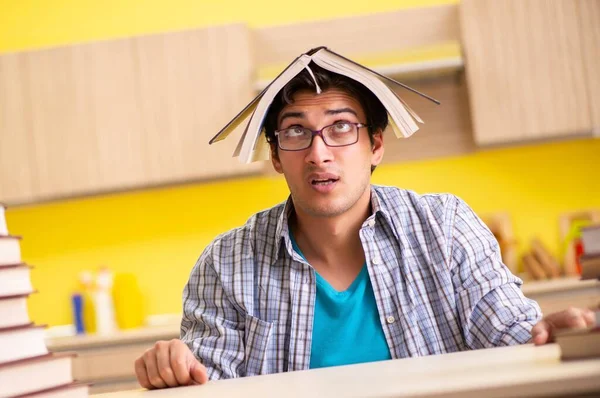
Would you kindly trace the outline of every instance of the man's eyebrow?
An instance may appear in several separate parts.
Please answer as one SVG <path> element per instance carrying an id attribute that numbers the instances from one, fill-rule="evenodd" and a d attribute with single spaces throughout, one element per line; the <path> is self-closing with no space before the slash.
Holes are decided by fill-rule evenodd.
<path id="1" fill-rule="evenodd" d="M 334 115 L 344 113 L 350 113 L 358 117 L 357 113 L 353 109 L 346 107 L 347 108 L 333 109 L 327 110 L 325 113 L 328 115 Z"/>
<path id="2" fill-rule="evenodd" d="M 301 119 L 305 118 L 305 116 L 304 112 L 286 112 L 282 114 L 280 118 L 279 123 L 280 124 L 287 118 L 301 118 Z"/>
<path id="3" fill-rule="evenodd" d="M 346 108 L 333 109 L 329 109 L 325 111 L 325 115 L 335 115 L 343 113 L 350 113 L 358 117 L 357 113 L 351 108 L 346 107 Z M 296 118 L 305 119 L 305 112 L 285 112 L 280 116 L 279 125 L 287 118 Z"/>

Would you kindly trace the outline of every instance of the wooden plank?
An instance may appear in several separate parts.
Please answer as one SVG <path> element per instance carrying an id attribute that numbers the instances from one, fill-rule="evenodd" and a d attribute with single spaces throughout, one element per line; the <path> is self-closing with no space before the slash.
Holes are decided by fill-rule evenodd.
<path id="1" fill-rule="evenodd" d="M 585 78 L 579 26 L 577 2 L 554 0 L 506 1 L 484 0 L 465 0 L 460 3 L 461 31 L 476 143 L 487 144 L 572 135 L 589 134 L 592 126 Z"/>
<path id="2" fill-rule="evenodd" d="M 586 85 L 588 89 L 588 93 L 590 102 L 590 109 L 595 136 L 600 136 L 600 1 L 596 0 L 578 0 L 579 12 L 579 17 L 583 51 L 582 52 L 584 61 Z"/>
<path id="3" fill-rule="evenodd" d="M 78 85 L 82 87 L 85 93 L 80 100 L 89 102 L 89 107 L 83 112 L 85 128 L 89 129 L 96 143 L 98 156 L 94 163 L 99 175 L 93 186 L 85 187 L 84 193 L 92 193 L 134 187 L 143 184 L 146 179 L 146 170 L 142 160 L 144 138 L 141 130 L 142 118 L 139 109 L 139 100 L 136 82 L 136 60 L 133 55 L 131 38 L 78 46 L 74 48 L 78 61 L 76 72 L 82 74 Z"/>
<path id="4" fill-rule="evenodd" d="M 28 88 L 31 106 L 31 132 L 33 139 L 35 173 L 37 182 L 34 194 L 37 198 L 50 198 L 58 195 L 66 196 L 91 190 L 99 180 L 97 164 L 98 156 L 95 132 L 89 122 L 90 96 L 84 84 L 85 78 L 72 48 L 60 48 L 23 53 L 19 55 L 23 60 L 23 67 L 29 83 Z"/>
<path id="5" fill-rule="evenodd" d="M 33 137 L 31 133 L 31 112 L 29 92 L 28 88 L 29 82 L 23 72 L 23 58 L 17 54 L 8 54 L 0 57 L 0 200 L 9 203 L 20 200 L 33 198 L 36 184 L 36 176 L 34 164 L 34 156 Z"/>
<path id="6" fill-rule="evenodd" d="M 253 96 L 251 73 L 253 69 L 249 33 L 244 25 L 232 25 L 193 31 L 172 33 L 154 37 L 134 38 L 136 55 L 138 62 L 138 79 L 141 110 L 147 157 L 145 161 L 149 174 L 149 182 L 185 181 L 203 178 L 212 178 L 257 172 L 259 165 L 244 165 L 232 156 L 237 141 L 233 136 L 224 142 L 211 146 L 207 145 L 210 138 L 236 114 Z"/>

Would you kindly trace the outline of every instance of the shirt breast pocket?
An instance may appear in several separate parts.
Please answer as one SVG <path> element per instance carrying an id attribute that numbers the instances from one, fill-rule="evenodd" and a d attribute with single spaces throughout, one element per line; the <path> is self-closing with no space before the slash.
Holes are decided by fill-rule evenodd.
<path id="1" fill-rule="evenodd" d="M 245 320 L 245 351 L 246 375 L 249 376 L 272 373 L 269 361 L 274 353 L 269 352 L 275 335 L 276 323 L 264 321 L 251 315 L 246 315 Z"/>

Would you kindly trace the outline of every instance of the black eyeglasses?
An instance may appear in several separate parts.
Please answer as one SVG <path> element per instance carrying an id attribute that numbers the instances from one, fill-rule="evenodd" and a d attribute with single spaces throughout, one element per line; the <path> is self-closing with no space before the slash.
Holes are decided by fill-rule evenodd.
<path id="1" fill-rule="evenodd" d="M 369 127 L 363 123 L 339 122 L 325 127 L 320 130 L 315 131 L 308 128 L 297 126 L 292 127 L 275 131 L 275 135 L 278 139 L 278 145 L 280 149 L 287 151 L 299 151 L 309 148 L 312 144 L 313 139 L 315 135 L 320 136 L 325 144 L 330 147 L 341 147 L 355 144 L 358 140 L 358 132 L 361 127 Z"/>

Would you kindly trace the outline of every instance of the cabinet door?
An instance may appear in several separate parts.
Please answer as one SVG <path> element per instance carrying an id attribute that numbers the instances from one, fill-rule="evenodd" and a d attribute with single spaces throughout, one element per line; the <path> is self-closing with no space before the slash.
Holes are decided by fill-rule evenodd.
<path id="1" fill-rule="evenodd" d="M 21 58 L 16 54 L 8 54 L 0 57 L 0 201 L 10 203 L 17 201 L 24 197 L 31 197 L 35 191 L 34 170 L 34 160 L 35 156 L 31 131 L 31 113 L 29 97 L 24 89 L 25 78 Z"/>
<path id="2" fill-rule="evenodd" d="M 580 25 L 581 31 L 586 83 L 590 99 L 590 105 L 592 120 L 593 130 L 596 136 L 600 136 L 600 1 L 596 0 L 579 0 L 581 25 Z"/>
<path id="3" fill-rule="evenodd" d="M 544 0 L 463 0 L 460 4 L 461 32 L 469 90 L 475 139 L 478 144 L 491 144 L 574 135 L 589 134 L 592 128 L 591 112 L 582 41 L 587 32 L 582 30 L 581 21 L 582 1 Z M 593 18 L 590 28 L 600 23 L 600 14 L 588 17 Z"/>
<path id="4" fill-rule="evenodd" d="M 232 156 L 240 134 L 209 146 L 208 141 L 253 98 L 253 65 L 250 33 L 244 25 L 224 26 L 134 39 L 134 54 L 138 64 L 136 79 L 139 91 L 139 103 L 145 149 L 146 178 L 150 184 L 157 183 L 223 177 L 257 172 L 261 169 L 259 164 L 244 165 Z"/>
<path id="5" fill-rule="evenodd" d="M 212 146 L 207 143 L 253 96 L 251 34 L 243 24 L 217 27 L 84 44 L 0 56 L 0 198 L 11 204 L 119 190 L 226 177 L 260 172 L 260 164 L 246 165 L 231 157 L 236 145 L 235 137 Z"/>

